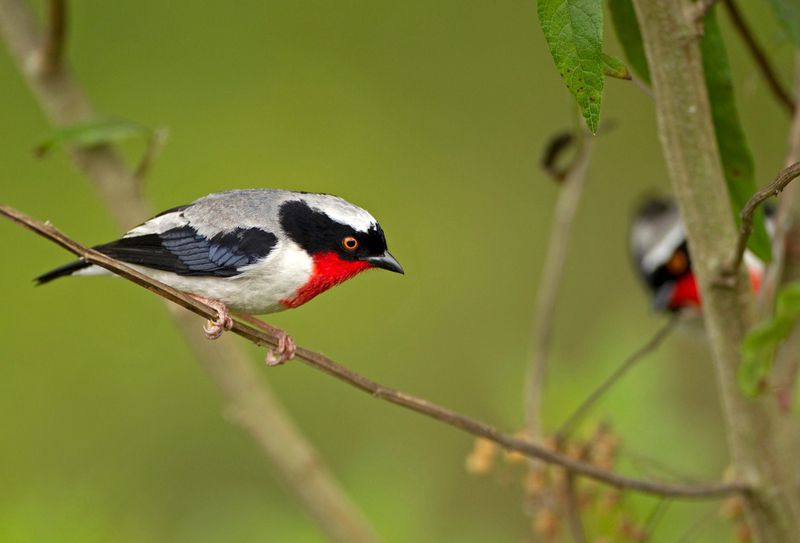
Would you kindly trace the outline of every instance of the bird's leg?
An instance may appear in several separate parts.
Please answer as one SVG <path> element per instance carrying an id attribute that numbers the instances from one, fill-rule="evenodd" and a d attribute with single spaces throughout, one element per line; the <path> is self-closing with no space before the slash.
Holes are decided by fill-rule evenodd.
<path id="1" fill-rule="evenodd" d="M 283 330 L 257 318 L 250 315 L 242 314 L 237 313 L 237 317 L 274 336 L 278 339 L 278 345 L 274 348 L 269 348 L 265 360 L 266 364 L 271 367 L 283 364 L 295 356 L 296 350 L 296 345 L 293 339 Z"/>
<path id="2" fill-rule="evenodd" d="M 217 339 L 222 335 L 223 331 L 231 330 L 233 326 L 233 321 L 230 316 L 230 312 L 225 304 L 217 300 L 206 298 L 192 294 L 190 294 L 191 297 L 213 308 L 218 314 L 215 320 L 208 320 L 203 329 L 207 338 L 212 340 Z"/>

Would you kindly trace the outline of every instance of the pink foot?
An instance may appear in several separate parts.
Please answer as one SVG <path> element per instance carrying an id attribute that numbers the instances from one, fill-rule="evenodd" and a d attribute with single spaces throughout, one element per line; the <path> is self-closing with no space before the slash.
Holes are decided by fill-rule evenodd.
<path id="1" fill-rule="evenodd" d="M 271 367 L 280 365 L 293 358 L 296 352 L 296 345 L 292 338 L 284 331 L 261 320 L 251 315 L 237 313 L 237 317 L 246 322 L 278 338 L 278 346 L 274 348 L 269 349 L 265 358 L 266 364 Z"/>
<path id="2" fill-rule="evenodd" d="M 231 330 L 233 326 L 233 321 L 230 316 L 230 312 L 225 304 L 217 300 L 210 299 L 194 295 L 190 295 L 195 299 L 205 304 L 210 306 L 217 311 L 217 318 L 214 320 L 208 320 L 203 328 L 205 334 L 207 338 L 212 340 L 217 339 L 221 336 L 223 332 Z"/>
<path id="3" fill-rule="evenodd" d="M 293 358 L 296 352 L 296 345 L 292 338 L 284 331 L 276 328 L 276 334 L 278 338 L 278 347 L 269 349 L 265 358 L 265 361 L 268 366 L 272 367 L 280 365 Z"/>

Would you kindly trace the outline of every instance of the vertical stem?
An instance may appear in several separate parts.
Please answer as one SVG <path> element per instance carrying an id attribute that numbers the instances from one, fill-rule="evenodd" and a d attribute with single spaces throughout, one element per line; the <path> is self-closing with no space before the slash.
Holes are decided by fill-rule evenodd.
<path id="1" fill-rule="evenodd" d="M 571 237 L 571 230 L 585 185 L 591 145 L 590 140 L 585 136 L 581 120 L 576 116 L 577 155 L 562 183 L 557 201 L 541 280 L 538 287 L 532 333 L 532 351 L 525 400 L 525 431 L 528 437 L 535 440 L 541 438 L 541 408 L 547 369 L 551 352 L 552 334 L 559 293 Z M 585 543 L 585 538 L 579 508 L 575 497 L 574 480 L 571 473 L 565 471 L 565 483 L 563 490 L 562 510 L 567 519 L 574 543 Z M 530 460 L 530 467 L 534 470 L 539 462 Z"/>
<path id="2" fill-rule="evenodd" d="M 551 351 L 553 323 L 571 235 L 571 229 L 583 191 L 589 159 L 591 143 L 583 134 L 583 128 L 579 126 L 577 132 L 579 146 L 575 160 L 560 189 L 553 218 L 544 266 L 537 292 L 534 318 L 531 336 L 532 347 L 525 401 L 526 434 L 533 440 L 541 436 L 541 406 L 548 363 Z"/>
<path id="3" fill-rule="evenodd" d="M 781 453 L 776 443 L 777 409 L 770 399 L 749 400 L 742 395 L 737 386 L 736 371 L 740 361 L 739 347 L 753 316 L 752 296 L 742 270 L 735 288 L 720 287 L 716 280 L 720 269 L 736 243 L 737 236 L 715 137 L 704 79 L 694 5 L 690 0 L 634 0 L 650 69 L 655 97 L 659 135 L 672 184 L 686 227 L 703 303 L 704 316 L 725 415 L 730 450 L 735 473 L 755 489 L 747 497 L 747 518 L 759 542 L 787 542 L 795 540 L 800 530 L 800 505 L 797 492 L 792 483 L 795 458 Z"/>
<path id="4" fill-rule="evenodd" d="M 63 61 L 64 47 L 66 36 L 66 0 L 49 0 L 48 7 L 48 29 L 45 41 L 42 48 L 41 69 L 43 74 L 48 75 L 57 71 L 61 66 Z"/>
<path id="5" fill-rule="evenodd" d="M 564 495 L 564 510 L 567 522 L 573 543 L 587 543 L 587 540 L 581 517 L 580 505 L 576 487 L 576 480 L 575 475 L 569 472 L 565 472 L 563 489 Z"/>

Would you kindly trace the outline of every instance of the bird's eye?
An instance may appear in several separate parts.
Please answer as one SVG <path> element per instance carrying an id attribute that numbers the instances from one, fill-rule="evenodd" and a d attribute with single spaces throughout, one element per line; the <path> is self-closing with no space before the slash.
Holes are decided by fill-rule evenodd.
<path id="1" fill-rule="evenodd" d="M 688 259 L 686 253 L 682 250 L 676 250 L 665 265 L 669 272 L 676 276 L 684 273 L 688 267 Z"/>
<path id="2" fill-rule="evenodd" d="M 358 246 L 358 241 L 355 237 L 351 236 L 347 236 L 342 240 L 342 244 L 344 248 L 350 251 L 355 250 Z"/>

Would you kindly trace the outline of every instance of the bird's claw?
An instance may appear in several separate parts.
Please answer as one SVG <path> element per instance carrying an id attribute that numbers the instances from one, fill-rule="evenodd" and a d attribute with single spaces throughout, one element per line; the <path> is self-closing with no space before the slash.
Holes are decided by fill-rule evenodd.
<path id="1" fill-rule="evenodd" d="M 224 331 L 228 331 L 232 329 L 233 325 L 233 320 L 226 305 L 219 301 L 192 295 L 192 297 L 213 308 L 217 313 L 217 318 L 213 320 L 208 320 L 203 328 L 206 337 L 211 340 L 218 339 Z"/>
<path id="2" fill-rule="evenodd" d="M 203 330 L 207 338 L 211 340 L 218 339 L 224 331 L 228 331 L 232 329 L 233 321 L 230 316 L 224 315 L 226 316 L 219 316 L 214 321 L 208 320 L 204 326 Z"/>
<path id="3" fill-rule="evenodd" d="M 243 314 L 237 314 L 238 318 L 277 338 L 277 346 L 269 348 L 265 360 L 266 364 L 271 367 L 280 365 L 291 359 L 295 356 L 297 347 L 293 339 L 283 330 L 265 322 L 251 315 Z"/>
<path id="4" fill-rule="evenodd" d="M 272 367 L 280 365 L 293 358 L 296 352 L 296 345 L 293 339 L 285 332 L 281 330 L 276 333 L 278 339 L 278 343 L 277 347 L 269 349 L 266 356 L 265 361 L 268 366 Z"/>

